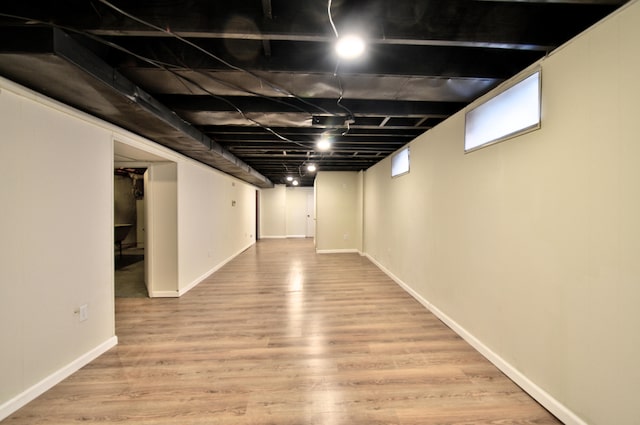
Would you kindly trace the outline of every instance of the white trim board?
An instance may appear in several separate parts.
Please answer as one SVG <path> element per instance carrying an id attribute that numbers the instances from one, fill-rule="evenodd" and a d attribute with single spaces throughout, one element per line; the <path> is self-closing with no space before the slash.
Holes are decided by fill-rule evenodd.
<path id="1" fill-rule="evenodd" d="M 149 291 L 149 297 L 152 298 L 177 298 L 180 296 L 178 290 L 170 290 L 168 291 Z"/>
<path id="2" fill-rule="evenodd" d="M 328 250 L 316 250 L 317 255 L 318 254 L 326 254 L 345 253 L 358 253 L 360 252 L 356 249 L 330 249 Z"/>
<path id="3" fill-rule="evenodd" d="M 419 294 L 408 285 L 368 254 L 364 254 L 368 259 L 396 283 L 427 309 L 454 331 L 515 383 L 566 425 L 589 425 L 572 411 L 532 381 L 516 368 L 488 347 L 463 327 Z"/>
<path id="4" fill-rule="evenodd" d="M 60 369 L 46 377 L 26 390 L 6 402 L 0 406 L 0 422 L 4 419 L 41 395 L 86 365 L 100 356 L 113 347 L 117 345 L 117 337 L 113 336 Z"/>

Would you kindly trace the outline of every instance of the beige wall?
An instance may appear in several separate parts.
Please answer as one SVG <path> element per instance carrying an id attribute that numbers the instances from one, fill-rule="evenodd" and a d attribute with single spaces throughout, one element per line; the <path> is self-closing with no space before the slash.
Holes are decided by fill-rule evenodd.
<path id="1" fill-rule="evenodd" d="M 361 228 L 359 224 L 361 220 L 358 215 L 362 191 L 362 178 L 358 172 L 319 172 L 315 180 L 316 202 L 316 248 L 318 252 L 357 252 L 361 244 Z"/>
<path id="2" fill-rule="evenodd" d="M 152 163 L 147 170 L 148 174 L 146 193 L 148 219 L 147 223 L 148 243 L 146 254 L 147 268 L 147 285 L 149 296 L 154 297 L 175 297 L 179 295 L 178 262 L 178 189 L 177 166 L 176 162 Z"/>
<path id="3" fill-rule="evenodd" d="M 0 79 L 0 198 L 2 203 L 0 226 L 0 342 L 0 419 L 30 399 L 28 392 L 31 386 L 38 386 L 37 391 L 42 392 L 116 343 L 114 334 L 113 241 L 113 159 L 111 132 L 57 110 L 36 96 L 30 96 L 6 80 Z M 77 311 L 81 305 L 87 305 L 88 320 L 80 322 Z"/>
<path id="4" fill-rule="evenodd" d="M 260 190 L 260 238 L 272 238 L 274 237 L 281 238 L 286 237 L 286 185 L 275 185 L 274 188 Z"/>
<path id="5" fill-rule="evenodd" d="M 161 276 L 157 289 L 159 296 L 177 296 L 187 291 L 255 241 L 255 188 L 135 135 L 46 98 L 0 78 L 0 198 L 2 202 L 0 275 L 0 420 L 117 343 L 114 333 L 114 179 L 114 139 L 165 162 L 151 164 L 147 196 L 149 209 L 156 209 L 155 219 L 164 232 L 158 247 L 164 256 L 157 271 Z M 81 305 L 88 305 L 88 320 L 80 322 L 76 312 Z"/>
<path id="6" fill-rule="evenodd" d="M 178 167 L 178 186 L 179 202 L 178 206 L 179 292 L 184 293 L 238 254 L 255 243 L 256 209 L 256 188 L 206 166 L 189 162 L 181 162 Z"/>
<path id="7" fill-rule="evenodd" d="M 640 145 L 637 134 L 640 92 L 640 3 L 636 2 L 542 61 L 542 129 L 466 155 L 463 151 L 464 113 L 459 113 L 411 143 L 411 173 L 392 180 L 389 157 L 369 170 L 365 177 L 365 252 L 514 378 L 567 423 L 610 424 L 638 424 L 637 396 L 640 392 L 640 334 L 637 329 L 640 319 L 640 260 Z"/>

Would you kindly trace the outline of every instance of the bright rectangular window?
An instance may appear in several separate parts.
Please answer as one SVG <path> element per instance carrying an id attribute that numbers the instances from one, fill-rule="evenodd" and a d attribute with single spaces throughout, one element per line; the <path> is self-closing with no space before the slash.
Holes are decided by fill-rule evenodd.
<path id="1" fill-rule="evenodd" d="M 400 176 L 409 172 L 409 147 L 406 147 L 392 156 L 391 163 L 391 171 L 392 177 Z"/>
<path id="2" fill-rule="evenodd" d="M 465 128 L 465 153 L 535 129 L 540 127 L 541 106 L 540 95 L 541 77 L 538 71 L 503 91 L 494 97 L 471 110 L 466 113 Z"/>

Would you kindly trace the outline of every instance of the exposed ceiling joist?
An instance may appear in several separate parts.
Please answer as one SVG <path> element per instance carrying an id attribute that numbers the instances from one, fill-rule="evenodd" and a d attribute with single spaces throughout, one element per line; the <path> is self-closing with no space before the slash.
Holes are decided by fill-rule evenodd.
<path id="1" fill-rule="evenodd" d="M 49 0 L 3 0 L 0 4 L 0 69 L 2 75 L 142 135 L 161 144 L 261 187 L 283 182 L 286 174 L 295 175 L 302 186 L 313 185 L 314 174 L 305 171 L 306 164 L 313 163 L 321 170 L 354 171 L 366 169 L 442 121 L 620 7 L 626 0 L 370 0 L 334 0 L 331 10 L 337 33 L 360 31 L 367 43 L 364 58 L 349 63 L 334 56 L 335 33 L 330 25 L 326 1 L 292 0 L 235 0 L 231 2 L 204 0 L 70 0 L 63 5 Z M 71 51 L 63 54 L 52 37 L 52 28 L 65 28 Z M 314 145 L 321 136 L 329 136 L 334 146 L 324 153 Z"/>

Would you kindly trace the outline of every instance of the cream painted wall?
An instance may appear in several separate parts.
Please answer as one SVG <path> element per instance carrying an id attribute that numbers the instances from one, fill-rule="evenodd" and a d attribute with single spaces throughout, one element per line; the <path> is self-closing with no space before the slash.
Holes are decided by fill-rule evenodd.
<path id="1" fill-rule="evenodd" d="M 44 97 L 0 77 L 0 196 L 3 202 L 0 225 L 3 237 L 0 254 L 0 337 L 3 342 L 0 352 L 0 420 L 37 396 L 116 344 L 114 324 L 114 243 L 113 140 L 132 147 L 156 161 L 163 157 L 167 162 L 148 164 L 151 176 L 146 195 L 149 204 L 161 200 L 160 205 L 146 205 L 161 211 L 155 217 L 165 234 L 159 247 L 171 261 L 159 265 L 162 279 L 158 289 L 162 296 L 183 294 L 253 242 L 255 235 L 255 187 L 232 178 L 145 139 Z M 83 303 L 88 306 L 89 319 L 80 323 L 76 311 Z"/>
<path id="2" fill-rule="evenodd" d="M 315 182 L 316 198 L 316 248 L 318 252 L 357 252 L 362 240 L 357 239 L 361 232 L 361 228 L 357 227 L 361 220 L 357 217 L 361 200 L 358 195 L 362 193 L 362 179 L 357 172 L 318 172 Z"/>
<path id="3" fill-rule="evenodd" d="M 640 314 L 636 304 L 640 297 L 640 219 L 640 145 L 637 134 L 640 92 L 640 3 L 634 2 L 541 62 L 543 119 L 541 130 L 465 155 L 463 151 L 464 113 L 459 113 L 411 143 L 411 173 L 392 180 L 389 157 L 367 171 L 365 178 L 365 253 L 458 330 L 566 423 L 636 425 L 638 421 L 637 396 L 640 392 L 640 334 L 637 330 Z"/>
<path id="4" fill-rule="evenodd" d="M 356 195 L 356 212 L 355 210 L 356 217 L 355 236 L 356 248 L 360 253 L 364 253 L 364 182 L 364 171 L 360 171 L 357 176 Z"/>
<path id="5" fill-rule="evenodd" d="M 260 238 L 282 238 L 286 237 L 286 185 L 275 185 L 274 188 L 260 190 Z"/>
<path id="6" fill-rule="evenodd" d="M 146 195 L 147 203 L 147 219 L 148 243 L 146 255 L 148 288 L 149 296 L 154 297 L 175 297 L 179 295 L 178 265 L 178 187 L 177 164 L 173 162 L 151 164 L 148 168 Z"/>
<path id="7" fill-rule="evenodd" d="M 256 204 L 255 187 L 205 166 L 195 164 L 181 163 L 178 170 L 179 194 L 179 210 L 180 292 L 186 291 L 255 242 Z"/>
<path id="8" fill-rule="evenodd" d="M 0 420 L 33 397 L 28 392 L 42 392 L 116 343 L 114 325 L 113 256 L 113 153 L 110 132 L 58 110 L 45 101 L 0 78 L 0 198 L 2 202 L 0 225 L 0 340 Z M 77 310 L 82 305 L 87 305 L 88 320 L 80 322 Z"/>

